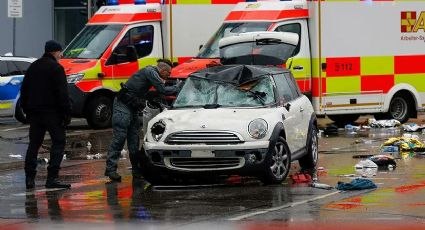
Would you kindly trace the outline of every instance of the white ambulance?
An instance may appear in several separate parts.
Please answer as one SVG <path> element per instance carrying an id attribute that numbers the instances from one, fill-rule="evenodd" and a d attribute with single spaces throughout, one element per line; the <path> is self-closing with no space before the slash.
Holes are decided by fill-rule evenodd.
<path id="1" fill-rule="evenodd" d="M 423 0 L 384 1 L 362 0 L 344 0 L 318 1 L 295 0 L 291 1 L 267 1 L 238 3 L 234 9 L 228 14 L 221 27 L 203 47 L 195 58 L 173 69 L 172 78 L 183 78 L 192 72 L 206 67 L 220 61 L 218 45 L 221 38 L 252 31 L 277 31 L 298 33 L 300 39 L 296 50 L 284 65 L 291 70 L 296 79 L 301 90 L 311 98 L 316 114 L 327 115 L 336 122 L 343 123 L 354 121 L 362 114 L 373 114 L 378 118 L 392 118 L 404 122 L 409 118 L 417 116 L 417 112 L 425 110 L 425 5 Z"/>

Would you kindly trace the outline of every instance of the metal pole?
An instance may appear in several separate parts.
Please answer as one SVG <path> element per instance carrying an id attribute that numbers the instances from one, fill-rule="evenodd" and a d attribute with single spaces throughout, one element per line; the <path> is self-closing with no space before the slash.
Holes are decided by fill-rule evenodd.
<path id="1" fill-rule="evenodd" d="M 15 55 L 16 55 L 15 52 L 15 46 L 16 30 L 16 19 L 14 16 L 13 21 L 13 45 L 12 54 Z"/>
<path id="2" fill-rule="evenodd" d="M 87 18 L 89 21 L 92 15 L 92 0 L 87 0 Z"/>

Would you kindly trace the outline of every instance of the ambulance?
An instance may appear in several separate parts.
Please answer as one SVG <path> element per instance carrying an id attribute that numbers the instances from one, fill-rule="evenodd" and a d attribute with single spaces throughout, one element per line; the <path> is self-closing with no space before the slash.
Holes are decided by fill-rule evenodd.
<path id="1" fill-rule="evenodd" d="M 310 97 L 317 115 L 326 115 L 338 123 L 344 124 L 355 121 L 361 114 L 374 114 L 377 119 L 396 119 L 402 122 L 417 116 L 417 112 L 425 110 L 425 5 L 423 0 L 328 0 L 316 1 L 295 0 L 291 1 L 253 1 L 238 3 L 225 19 L 222 25 L 202 48 L 196 57 L 174 68 L 171 74 L 173 78 L 184 78 L 195 71 L 220 62 L 218 46 L 220 39 L 246 32 L 261 31 L 293 32 L 299 34 L 299 41 L 295 51 L 284 65 L 293 73 L 301 90 Z"/>
<path id="2" fill-rule="evenodd" d="M 172 4 L 158 0 L 107 0 L 108 5 L 101 7 L 82 30 L 63 51 L 63 58 L 60 62 L 65 68 L 72 105 L 73 116 L 86 118 L 89 125 L 94 128 L 104 128 L 111 125 L 112 106 L 114 95 L 120 88 L 120 83 L 125 81 L 138 70 L 148 65 L 155 65 L 157 59 L 165 57 L 177 62 L 184 62 L 197 53 L 201 44 L 205 43 L 208 39 L 220 25 L 225 17 L 239 0 L 172 0 Z"/>

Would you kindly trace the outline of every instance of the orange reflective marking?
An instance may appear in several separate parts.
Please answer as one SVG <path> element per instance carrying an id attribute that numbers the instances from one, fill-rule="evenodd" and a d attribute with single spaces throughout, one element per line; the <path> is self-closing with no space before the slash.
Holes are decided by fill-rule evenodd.
<path id="1" fill-rule="evenodd" d="M 302 9 L 298 10 L 269 10 L 247 11 L 234 11 L 230 12 L 228 16 L 226 17 L 225 21 L 235 21 L 242 20 L 240 21 L 251 20 L 269 20 L 271 21 L 283 19 L 298 18 L 304 18 L 308 17 L 308 10 L 306 9 Z"/>
<path id="2" fill-rule="evenodd" d="M 79 88 L 84 92 L 90 92 L 92 89 L 103 86 L 102 85 L 102 81 L 100 80 L 92 80 L 88 81 L 81 81 L 76 83 L 76 86 Z"/>
<path id="3" fill-rule="evenodd" d="M 425 73 L 425 55 L 415 55 L 413 56 L 395 56 L 394 59 L 395 70 L 395 74 L 406 74 L 421 73 Z"/>
<path id="4" fill-rule="evenodd" d="M 374 75 L 372 76 L 361 76 L 361 91 L 377 91 L 382 90 L 383 93 L 387 93 L 394 85 L 394 75 Z"/>
<path id="5" fill-rule="evenodd" d="M 92 23 L 125 23 L 141 21 L 159 21 L 163 18 L 160 12 L 154 12 L 152 13 L 146 13 L 124 14 L 97 14 L 92 17 L 89 22 L 89 24 Z"/>
<path id="6" fill-rule="evenodd" d="M 360 57 L 343 57 L 339 58 L 326 58 L 327 67 L 326 68 L 326 76 L 328 77 L 345 76 L 353 76 L 360 75 Z"/>

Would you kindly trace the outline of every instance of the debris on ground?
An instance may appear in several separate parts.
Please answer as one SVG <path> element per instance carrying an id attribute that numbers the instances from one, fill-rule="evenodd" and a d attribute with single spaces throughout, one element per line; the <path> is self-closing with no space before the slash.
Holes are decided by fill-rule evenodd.
<path id="1" fill-rule="evenodd" d="M 338 135 L 338 126 L 334 125 L 335 124 L 331 124 L 329 125 L 325 128 L 323 132 L 325 136 L 326 135 L 329 136 L 330 134 L 330 136 L 334 135 Z"/>
<path id="2" fill-rule="evenodd" d="M 316 188 L 329 190 L 334 188 L 333 187 L 327 184 L 322 183 L 313 182 L 310 186 Z"/>
<path id="3" fill-rule="evenodd" d="M 356 173 L 362 177 L 366 178 L 370 178 L 376 176 L 378 171 L 378 168 L 363 168 L 361 169 L 355 169 Z"/>
<path id="4" fill-rule="evenodd" d="M 372 189 L 377 188 L 376 184 L 372 181 L 368 179 L 362 178 L 357 178 L 348 183 L 341 182 L 339 181 L 337 185 L 337 189 L 342 191 L 355 190 Z"/>
<path id="5" fill-rule="evenodd" d="M 368 119 L 368 125 L 373 128 L 383 128 L 396 127 L 401 126 L 401 123 L 397 120 L 393 119 L 389 120 L 377 120 L 373 118 L 369 118 L 371 119 Z"/>
<path id="6" fill-rule="evenodd" d="M 371 157 L 368 159 L 375 163 L 378 167 L 379 168 L 386 168 L 388 169 L 389 167 L 394 168 L 396 167 L 396 162 L 394 158 L 394 157 L 387 155 L 376 155 Z"/>
<path id="7" fill-rule="evenodd" d="M 303 183 L 310 183 L 312 180 L 312 176 L 307 173 L 302 173 L 298 172 L 300 173 L 295 173 L 294 175 L 290 175 L 290 178 L 294 184 Z"/>
<path id="8" fill-rule="evenodd" d="M 398 147 L 400 153 L 401 152 L 424 152 L 425 150 L 425 145 L 420 141 L 416 138 L 400 137 L 389 138 L 386 142 L 385 141 L 381 147 L 381 149 L 385 147 L 386 146 L 394 146 Z"/>
<path id="9" fill-rule="evenodd" d="M 12 158 L 22 159 L 24 157 L 22 155 L 18 154 L 9 154 L 9 157 Z"/>
<path id="10" fill-rule="evenodd" d="M 425 125 L 419 125 L 415 123 L 406 123 L 405 125 L 404 123 L 402 127 L 404 131 L 409 132 L 415 132 L 420 131 L 425 129 Z"/>
<path id="11" fill-rule="evenodd" d="M 356 170 L 357 169 L 372 168 L 378 168 L 378 165 L 372 161 L 368 159 L 364 160 L 362 160 L 354 166 Z"/>
<path id="12" fill-rule="evenodd" d="M 100 159 L 103 157 L 103 154 L 98 153 L 96 154 L 92 154 L 94 155 L 90 154 L 86 155 L 87 159 L 87 160 Z"/>

